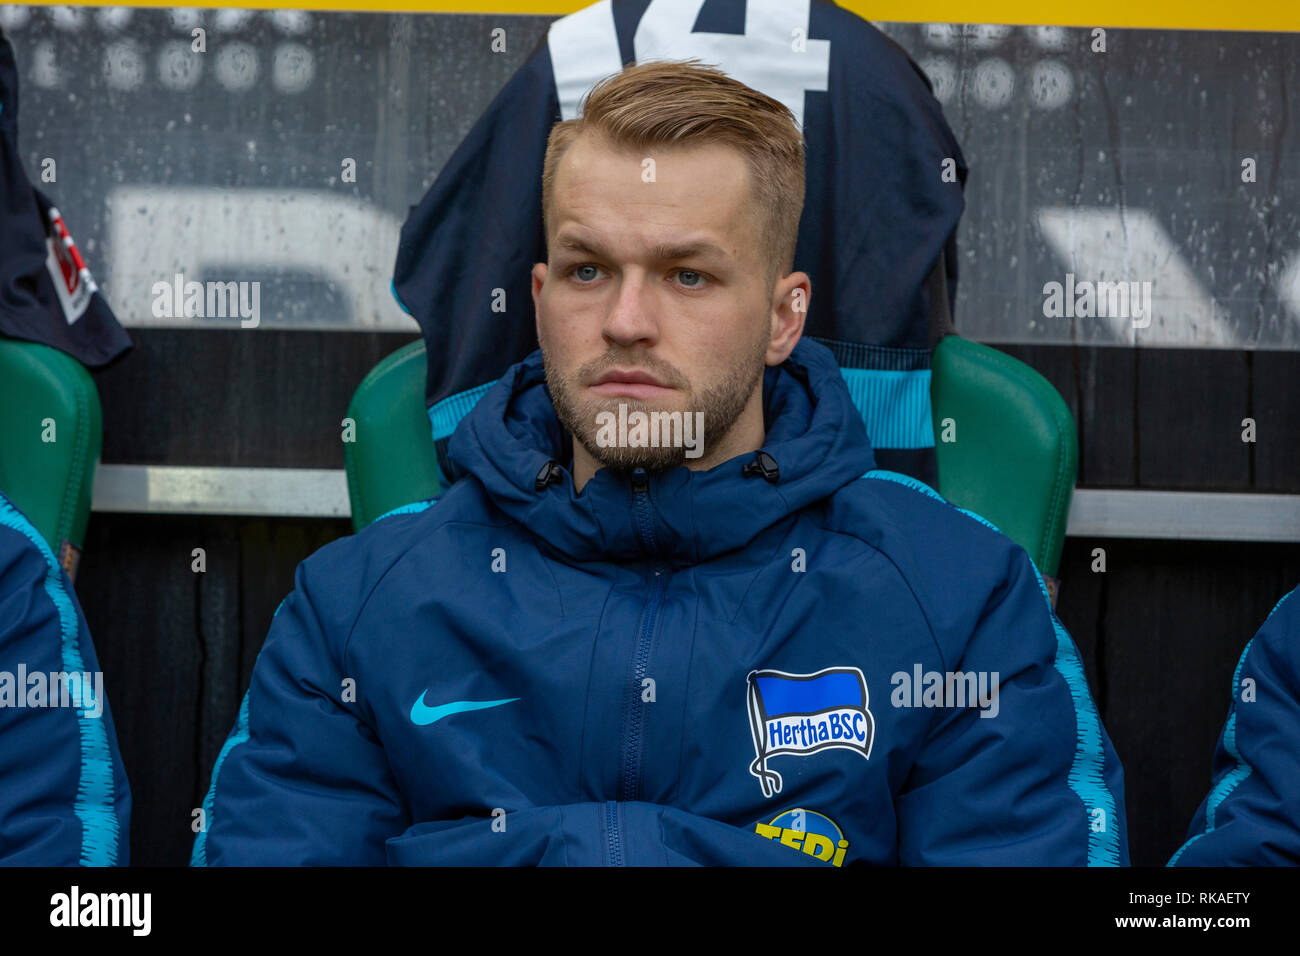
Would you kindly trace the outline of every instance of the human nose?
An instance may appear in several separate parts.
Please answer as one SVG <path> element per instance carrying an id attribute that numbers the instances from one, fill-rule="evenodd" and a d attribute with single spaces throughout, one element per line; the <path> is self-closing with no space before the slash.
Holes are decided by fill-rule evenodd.
<path id="1" fill-rule="evenodd" d="M 653 345 L 658 339 L 658 325 L 646 274 L 637 270 L 624 271 L 618 286 L 616 295 L 603 323 L 602 333 L 609 342 L 625 347 L 640 343 Z"/>

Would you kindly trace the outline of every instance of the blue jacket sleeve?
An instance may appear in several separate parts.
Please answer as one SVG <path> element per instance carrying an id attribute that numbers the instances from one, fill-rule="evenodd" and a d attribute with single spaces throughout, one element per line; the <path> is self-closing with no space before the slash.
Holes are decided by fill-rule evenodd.
<path id="1" fill-rule="evenodd" d="M 44 539 L 13 504 L 0 495 L 0 864 L 30 866 L 105 866 L 129 864 L 129 824 L 131 797 L 99 666 L 82 610 L 69 580 Z"/>
<path id="2" fill-rule="evenodd" d="M 1233 673 L 1230 708 L 1214 753 L 1212 785 L 1192 819 L 1186 841 L 1170 860 L 1170 866 L 1300 865 L 1300 610 L 1299 587 L 1280 600 L 1242 654 Z"/>
<path id="3" fill-rule="evenodd" d="M 1051 607 L 1044 581 L 1023 549 L 1016 547 L 1009 560 L 1009 574 L 988 599 L 955 672 L 984 676 L 989 692 L 979 705 L 936 710 L 933 724 L 898 800 L 900 861 L 905 865 L 1128 865 L 1122 767 L 1095 708 L 1076 646 Z"/>
<path id="4" fill-rule="evenodd" d="M 385 865 L 385 841 L 409 826 L 387 759 L 360 703 L 363 682 L 345 666 L 347 640 L 365 597 L 361 590 L 365 568 L 349 567 L 342 559 L 344 538 L 322 549 L 298 566 L 294 590 L 277 609 L 234 726 L 214 766 L 204 809 L 205 828 L 196 835 L 191 865 Z M 349 677 L 354 694 L 344 687 Z"/>

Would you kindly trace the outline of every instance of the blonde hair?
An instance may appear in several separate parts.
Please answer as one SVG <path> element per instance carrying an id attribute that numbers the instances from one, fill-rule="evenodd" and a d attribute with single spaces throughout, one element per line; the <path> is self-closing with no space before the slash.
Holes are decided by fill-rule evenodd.
<path id="1" fill-rule="evenodd" d="M 596 133 L 610 145 L 640 152 L 657 146 L 725 143 L 737 148 L 746 159 L 761 232 L 760 242 L 768 265 L 768 284 L 792 270 L 805 189 L 805 143 L 796 119 L 784 104 L 693 58 L 685 61 L 651 61 L 630 66 L 601 80 L 587 94 L 579 117 L 555 124 L 549 135 L 542 178 L 543 221 L 550 241 L 549 214 L 559 162 L 580 133 Z"/>

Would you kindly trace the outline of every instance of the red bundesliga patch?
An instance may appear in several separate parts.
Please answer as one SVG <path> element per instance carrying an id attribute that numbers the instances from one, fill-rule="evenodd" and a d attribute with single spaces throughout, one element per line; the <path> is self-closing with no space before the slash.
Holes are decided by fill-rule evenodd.
<path id="1" fill-rule="evenodd" d="M 65 225 L 57 208 L 51 206 L 48 211 L 47 244 L 48 250 L 47 265 L 55 284 L 56 290 L 68 324 L 76 322 L 85 311 L 97 286 Z"/>

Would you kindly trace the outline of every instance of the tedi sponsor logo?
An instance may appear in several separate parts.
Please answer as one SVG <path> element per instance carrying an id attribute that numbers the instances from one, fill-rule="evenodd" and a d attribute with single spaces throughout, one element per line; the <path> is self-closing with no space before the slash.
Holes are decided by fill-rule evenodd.
<path id="1" fill-rule="evenodd" d="M 151 930 L 151 894 L 147 892 L 123 893 L 81 893 L 77 885 L 73 885 L 68 893 L 56 893 L 50 898 L 51 905 L 50 924 L 55 927 L 131 927 L 135 936 L 148 936 Z"/>
<path id="2" fill-rule="evenodd" d="M 769 822 L 757 822 L 754 831 L 760 836 L 773 840 L 823 862 L 828 862 L 837 867 L 842 867 L 850 843 L 835 822 L 823 814 L 801 808 L 795 808 L 781 812 Z"/>
<path id="3" fill-rule="evenodd" d="M 638 410 L 629 412 L 626 403 L 619 403 L 617 415 L 611 411 L 601 411 L 596 416 L 597 431 L 596 440 L 598 447 L 625 447 L 638 448 L 681 447 L 685 449 L 685 458 L 695 459 L 703 454 L 704 412 L 658 411 L 649 412 Z"/>
<path id="4" fill-rule="evenodd" d="M 0 671 L 0 708 L 23 708 L 72 707 L 82 710 L 82 717 L 99 718 L 103 711 L 103 672 L 28 672 L 25 664 L 20 663 L 16 672 Z"/>
<path id="5" fill-rule="evenodd" d="M 164 281 L 155 282 L 150 290 L 153 296 L 152 315 L 156 318 L 229 318 L 239 317 L 241 328 L 256 328 L 260 323 L 260 283 L 256 281 L 210 281 L 203 283 L 196 281 L 185 281 L 183 273 L 177 273 L 171 283 Z"/>
<path id="6" fill-rule="evenodd" d="M 1068 273 L 1064 285 L 1054 280 L 1043 285 L 1044 300 L 1043 315 L 1048 318 L 1098 317 L 1132 318 L 1134 328 L 1146 328 L 1150 326 L 1152 311 L 1152 281 L 1115 282 L 1082 280 L 1077 282 L 1073 273 Z"/>
<path id="7" fill-rule="evenodd" d="M 912 673 L 899 671 L 890 676 L 894 689 L 890 696 L 893 707 L 962 708 L 979 704 L 981 708 L 980 718 L 996 717 L 1000 708 L 998 698 L 999 672 L 951 672 L 923 671 L 919 663 L 914 665 Z"/>

